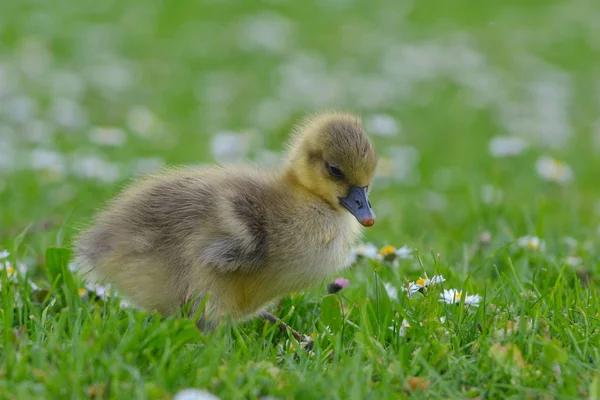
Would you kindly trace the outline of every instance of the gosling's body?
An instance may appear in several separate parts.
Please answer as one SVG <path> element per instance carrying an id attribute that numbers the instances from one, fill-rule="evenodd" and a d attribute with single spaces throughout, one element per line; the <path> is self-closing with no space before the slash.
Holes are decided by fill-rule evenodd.
<path id="1" fill-rule="evenodd" d="M 132 186 L 115 199 L 97 218 L 94 226 L 82 235 L 77 244 L 77 263 L 97 281 L 112 283 L 123 294 L 140 307 L 167 315 L 176 312 L 181 305 L 193 301 L 195 307 L 210 293 L 202 319 L 205 326 L 211 326 L 227 314 L 238 320 L 253 316 L 274 299 L 287 293 L 303 289 L 349 264 L 351 251 L 360 234 L 360 225 L 355 216 L 337 204 L 337 199 L 324 179 L 312 177 L 309 149 L 319 133 L 331 119 L 340 119 L 341 115 L 334 114 L 313 119 L 305 126 L 307 137 L 296 139 L 292 144 L 287 166 L 278 172 L 266 172 L 253 167 L 204 167 L 175 169 L 149 177 Z M 368 171 L 363 179 L 367 186 L 373 171 Z"/>

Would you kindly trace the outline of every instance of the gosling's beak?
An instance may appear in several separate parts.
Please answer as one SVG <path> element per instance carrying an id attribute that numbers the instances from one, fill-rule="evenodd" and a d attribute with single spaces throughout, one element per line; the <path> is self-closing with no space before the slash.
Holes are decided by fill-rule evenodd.
<path id="1" fill-rule="evenodd" d="M 374 225 L 376 217 L 371 208 L 371 205 L 367 195 L 367 187 L 362 187 L 352 186 L 346 198 L 340 198 L 340 203 L 353 214 L 362 225 L 368 227 Z"/>

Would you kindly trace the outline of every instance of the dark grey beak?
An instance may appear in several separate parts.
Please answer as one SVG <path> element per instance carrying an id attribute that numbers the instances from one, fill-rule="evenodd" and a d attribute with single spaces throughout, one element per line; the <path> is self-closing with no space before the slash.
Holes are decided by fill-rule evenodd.
<path id="1" fill-rule="evenodd" d="M 362 225 L 368 227 L 374 225 L 376 217 L 371 207 L 371 205 L 367 195 L 367 188 L 363 187 L 351 186 L 349 193 L 345 198 L 340 198 L 340 203 L 353 214 Z"/>

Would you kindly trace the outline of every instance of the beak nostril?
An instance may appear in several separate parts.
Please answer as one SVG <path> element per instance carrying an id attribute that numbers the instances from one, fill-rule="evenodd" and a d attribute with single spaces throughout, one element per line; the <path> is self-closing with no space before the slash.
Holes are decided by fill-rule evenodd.
<path id="1" fill-rule="evenodd" d="M 360 210 L 361 207 L 362 209 L 362 205 L 363 205 L 361 201 L 362 200 L 356 199 L 355 202 Z"/>

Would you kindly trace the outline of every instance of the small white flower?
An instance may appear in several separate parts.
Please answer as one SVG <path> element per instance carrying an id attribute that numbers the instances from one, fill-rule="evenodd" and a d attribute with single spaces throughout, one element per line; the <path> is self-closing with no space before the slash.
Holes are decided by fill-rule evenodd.
<path id="1" fill-rule="evenodd" d="M 492 238 L 492 234 L 488 231 L 485 231 L 481 232 L 478 238 L 480 244 L 483 245 L 487 245 L 491 242 Z"/>
<path id="2" fill-rule="evenodd" d="M 544 180 L 561 184 L 569 183 L 573 177 L 573 173 L 571 167 L 565 163 L 544 155 L 538 159 L 536 163 L 536 169 L 539 176 Z"/>
<path id="3" fill-rule="evenodd" d="M 462 291 L 454 289 L 444 289 L 443 293 L 440 294 L 440 302 L 444 302 L 448 304 L 460 304 L 462 297 Z M 466 305 L 474 306 L 478 306 L 482 298 L 478 295 L 470 295 L 466 294 L 464 301 Z"/>
<path id="4" fill-rule="evenodd" d="M 6 259 L 0 261 L 0 271 L 5 270 L 9 279 L 9 280 L 13 280 L 18 275 L 22 276 L 26 274 L 27 270 L 27 266 L 22 263 L 17 263 L 16 266 Z"/>
<path id="5" fill-rule="evenodd" d="M 98 180 L 107 183 L 113 183 L 121 178 L 121 174 L 118 166 L 108 162 L 103 159 L 93 155 L 77 155 L 74 159 L 72 169 L 73 174 L 83 179 Z"/>
<path id="6" fill-rule="evenodd" d="M 582 260 L 580 257 L 574 256 L 567 256 L 565 260 L 565 264 L 572 267 L 576 267 L 582 264 Z"/>
<path id="7" fill-rule="evenodd" d="M 184 389 L 175 394 L 172 400 L 220 400 L 220 398 L 213 394 L 205 390 L 195 389 Z"/>
<path id="8" fill-rule="evenodd" d="M 29 158 L 30 165 L 33 170 L 40 171 L 47 171 L 52 173 L 56 175 L 62 175 L 65 170 L 65 161 L 63 155 L 59 153 L 50 150 L 40 149 L 35 149 L 30 153 Z"/>
<path id="9" fill-rule="evenodd" d="M 410 325 L 406 319 L 403 319 L 399 330 L 399 334 L 401 337 L 405 337 L 407 328 L 410 328 Z"/>
<path id="10" fill-rule="evenodd" d="M 378 249 L 374 244 L 370 243 L 365 243 L 359 245 L 355 247 L 352 251 L 353 254 L 359 257 L 365 257 L 363 258 L 373 259 L 377 258 L 378 254 Z"/>
<path id="11" fill-rule="evenodd" d="M 89 134 L 89 138 L 92 143 L 102 146 L 107 146 L 118 147 L 122 146 L 125 142 L 127 138 L 125 133 L 122 129 L 115 127 L 95 127 L 91 129 Z"/>
<path id="12" fill-rule="evenodd" d="M 411 327 L 410 326 L 410 325 L 406 319 L 403 319 L 403 320 L 399 329 L 398 328 L 398 332 L 399 336 L 404 337 L 406 336 L 406 329 Z M 394 331 L 395 329 L 395 327 L 393 326 L 389 326 L 388 329 Z"/>
<path id="13" fill-rule="evenodd" d="M 543 240 L 536 236 L 527 235 L 519 238 L 517 242 L 519 246 L 524 249 L 537 251 L 539 250 L 543 251 L 545 248 L 545 243 Z"/>
<path id="14" fill-rule="evenodd" d="M 426 280 L 425 285 L 425 286 L 436 285 L 434 284 L 439 284 L 445 281 L 445 277 L 444 279 L 442 275 L 435 275 L 430 279 Z"/>
<path id="15" fill-rule="evenodd" d="M 9 257 L 10 255 L 10 254 L 7 250 L 4 250 L 0 251 L 0 260 L 3 260 Z"/>
<path id="16" fill-rule="evenodd" d="M 386 136 L 396 136 L 401 130 L 399 125 L 393 117 L 389 115 L 383 114 L 376 114 L 368 118 L 365 122 L 365 126 L 367 131 L 373 135 Z"/>
<path id="17" fill-rule="evenodd" d="M 391 284 L 387 282 L 385 282 L 384 285 L 386 291 L 390 299 L 394 300 L 398 300 L 398 291 L 396 287 Z"/>
<path id="18" fill-rule="evenodd" d="M 127 125 L 130 130 L 139 135 L 144 137 L 148 137 L 155 133 L 158 123 L 156 116 L 147 108 L 140 106 L 138 106 L 133 108 L 128 112 L 127 117 Z"/>
<path id="19" fill-rule="evenodd" d="M 245 158 L 249 153 L 251 146 L 252 136 L 249 134 L 243 134 L 225 131 L 226 132 L 219 132 L 213 136 L 211 144 L 211 151 L 214 159 L 218 162 L 236 162 Z"/>
<path id="20" fill-rule="evenodd" d="M 38 105 L 32 98 L 22 95 L 21 96 L 13 97 L 7 99 L 4 103 L 4 107 L 6 116 L 17 122 L 25 122 L 29 120 L 34 118 L 37 113 L 38 109 Z"/>
<path id="21" fill-rule="evenodd" d="M 128 89 L 133 83 L 135 76 L 129 63 L 119 60 L 112 60 L 99 64 L 95 64 L 88 68 L 86 72 L 89 81 L 98 89 L 107 94 L 116 94 L 121 93 Z"/>
<path id="22" fill-rule="evenodd" d="M 465 300 L 465 304 L 473 306 L 478 306 L 481 301 L 481 296 L 479 295 L 467 295 L 466 299 Z"/>
<path id="23" fill-rule="evenodd" d="M 103 300 L 109 297 L 113 294 L 110 288 L 110 287 L 95 283 L 90 283 L 86 284 L 85 288 L 88 292 L 93 293 L 99 298 Z M 79 289 L 79 293 L 80 295 L 85 294 L 84 289 Z"/>
<path id="24" fill-rule="evenodd" d="M 413 253 L 413 249 L 405 245 L 400 248 L 396 250 L 395 254 L 397 258 L 402 259 L 412 259 Z"/>
<path id="25" fill-rule="evenodd" d="M 240 49 L 250 51 L 257 51 L 261 53 L 270 52 L 278 53 L 283 52 L 288 49 L 293 35 L 293 25 L 292 21 L 281 15 L 271 12 L 264 11 L 256 15 L 253 15 L 240 22 L 239 43 Z"/>
<path id="26" fill-rule="evenodd" d="M 79 103 L 67 98 L 55 98 L 50 108 L 50 113 L 54 122 L 63 127 L 69 129 L 78 129 L 88 124 L 88 119 L 86 110 Z"/>
<path id="27" fill-rule="evenodd" d="M 568 236 L 563 238 L 564 243 L 570 248 L 574 248 L 577 247 L 578 243 L 577 239 Z"/>
<path id="28" fill-rule="evenodd" d="M 134 307 L 133 303 L 132 303 L 128 300 L 124 298 L 121 298 L 119 304 L 120 308 L 130 308 Z"/>
<path id="29" fill-rule="evenodd" d="M 415 293 L 423 289 L 423 286 L 421 286 L 413 282 L 411 282 L 407 285 L 409 286 L 404 286 L 401 288 L 402 290 L 407 292 L 408 296 L 409 297 L 410 297 Z"/>
<path id="30" fill-rule="evenodd" d="M 492 156 L 497 157 L 495 158 L 514 156 L 521 154 L 527 147 L 527 143 L 523 139 L 518 137 L 504 136 L 495 136 L 489 143 L 489 150 Z"/>
<path id="31" fill-rule="evenodd" d="M 409 298 L 415 293 L 423 289 L 433 285 L 439 284 L 445 281 L 445 278 L 441 275 L 435 275 L 431 278 L 427 278 L 427 274 L 425 278 L 419 278 L 416 282 L 411 282 L 406 286 L 401 289 L 407 292 Z"/>

